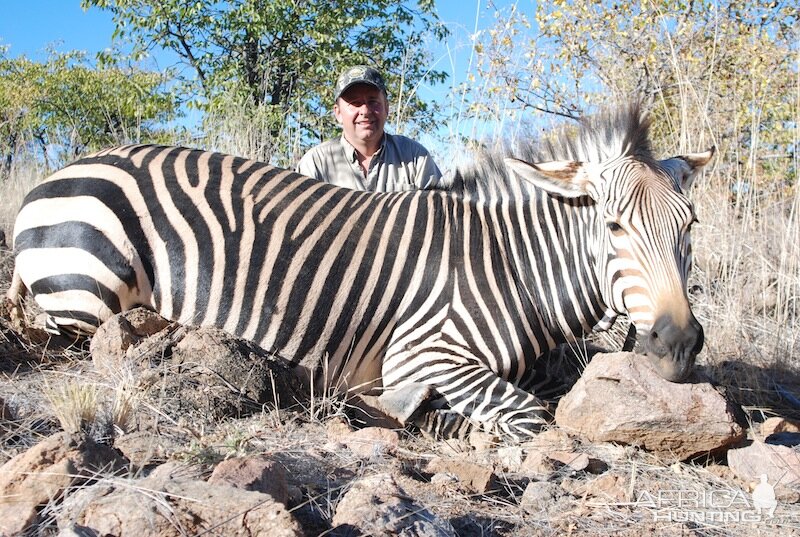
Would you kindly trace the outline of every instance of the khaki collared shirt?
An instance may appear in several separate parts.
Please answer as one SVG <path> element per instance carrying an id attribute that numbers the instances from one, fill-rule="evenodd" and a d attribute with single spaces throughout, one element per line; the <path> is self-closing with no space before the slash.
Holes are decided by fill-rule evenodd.
<path id="1" fill-rule="evenodd" d="M 365 190 L 383 192 L 432 188 L 440 181 L 441 173 L 426 149 L 421 144 L 404 136 L 385 133 L 382 144 L 371 160 L 366 178 L 358 163 L 356 150 L 343 136 L 339 139 L 326 142 L 310 149 L 298 162 L 296 169 L 301 174 L 319 179 L 338 186 L 359 190 Z"/>

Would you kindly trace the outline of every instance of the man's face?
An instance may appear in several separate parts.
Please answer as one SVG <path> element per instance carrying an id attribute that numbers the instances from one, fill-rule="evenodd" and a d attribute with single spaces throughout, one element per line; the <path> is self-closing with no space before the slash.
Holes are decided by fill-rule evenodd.
<path id="1" fill-rule="evenodd" d="M 388 116 L 388 103 L 386 97 L 380 89 L 368 84 L 356 84 L 345 91 L 334 104 L 334 113 L 337 120 L 342 126 L 345 137 L 351 144 L 363 143 L 372 144 L 377 143 L 383 135 L 385 122 Z"/>

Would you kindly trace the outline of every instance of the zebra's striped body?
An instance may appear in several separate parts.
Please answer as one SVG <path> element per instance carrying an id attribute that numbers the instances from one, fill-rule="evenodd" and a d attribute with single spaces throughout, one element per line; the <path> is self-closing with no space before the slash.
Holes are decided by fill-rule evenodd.
<path id="1" fill-rule="evenodd" d="M 537 428 L 547 416 L 539 401 L 527 390 L 535 358 L 558 344 L 610 326 L 618 313 L 629 313 L 643 337 L 668 314 L 679 334 L 691 332 L 678 350 L 655 348 L 656 361 L 681 362 L 680 375 L 702 345 L 702 332 L 690 312 L 685 291 L 689 262 L 688 229 L 694 214 L 678 185 L 695 171 L 697 156 L 658 162 L 650 157 L 644 125 L 635 107 L 584 129 L 575 154 L 551 156 L 571 161 L 532 165 L 489 158 L 484 165 L 460 174 L 452 190 L 377 194 L 340 189 L 263 163 L 183 148 L 140 146 L 116 148 L 87 157 L 54 174 L 26 196 L 15 226 L 16 274 L 57 325 L 91 331 L 112 314 L 141 304 L 182 323 L 221 327 L 301 366 L 308 377 L 347 390 L 393 389 L 414 384 L 432 386 L 453 411 L 513 434 Z"/>

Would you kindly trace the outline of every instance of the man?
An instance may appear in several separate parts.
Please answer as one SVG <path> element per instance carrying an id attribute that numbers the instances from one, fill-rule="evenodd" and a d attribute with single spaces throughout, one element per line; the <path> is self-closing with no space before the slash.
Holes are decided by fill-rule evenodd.
<path id="1" fill-rule="evenodd" d="M 404 136 L 387 134 L 383 129 L 389 113 L 388 98 L 384 79 L 377 70 L 366 66 L 355 66 L 344 71 L 337 80 L 334 95 L 334 114 L 342 129 L 341 139 L 328 141 L 309 150 L 300 160 L 296 168 L 299 173 L 322 180 L 335 185 L 360 190 L 368 190 L 380 192 L 431 188 L 441 179 L 441 173 L 426 149 L 420 144 Z"/>

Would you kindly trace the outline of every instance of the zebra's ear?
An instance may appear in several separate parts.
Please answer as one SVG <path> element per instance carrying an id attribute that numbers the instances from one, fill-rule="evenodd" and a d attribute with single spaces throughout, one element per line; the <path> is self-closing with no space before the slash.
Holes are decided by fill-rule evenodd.
<path id="1" fill-rule="evenodd" d="M 552 194 L 570 198 L 575 198 L 590 195 L 590 180 L 585 166 L 582 162 L 574 161 L 557 161 L 534 163 L 530 163 L 514 158 L 504 158 L 508 170 L 527 182 Z"/>
<path id="2" fill-rule="evenodd" d="M 691 187 L 701 168 L 710 162 L 716 150 L 714 146 L 704 152 L 685 154 L 660 161 L 661 166 L 674 178 L 683 192 L 687 192 Z"/>

